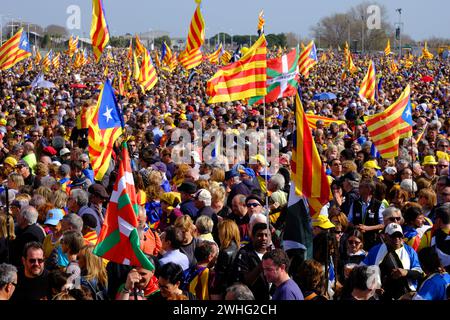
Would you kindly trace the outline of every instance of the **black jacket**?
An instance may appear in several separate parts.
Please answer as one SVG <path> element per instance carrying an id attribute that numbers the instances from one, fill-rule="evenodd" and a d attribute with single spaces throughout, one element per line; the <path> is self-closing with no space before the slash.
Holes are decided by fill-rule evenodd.
<path id="1" fill-rule="evenodd" d="M 239 249 L 236 243 L 233 241 L 230 246 L 226 248 L 219 251 L 219 253 L 215 268 L 215 277 L 213 283 L 213 288 L 209 291 L 212 293 L 220 294 L 225 292 L 226 288 L 232 284 L 232 280 L 231 273 L 233 267 L 233 263 Z"/>
<path id="2" fill-rule="evenodd" d="M 241 282 L 247 285 L 252 292 L 256 300 L 269 300 L 270 297 L 269 292 L 269 285 L 264 276 L 262 270 L 254 283 L 246 283 L 245 279 L 245 275 L 250 272 L 261 264 L 261 260 L 256 253 L 252 243 L 249 243 L 243 247 L 239 250 L 233 264 L 232 282 Z"/>
<path id="3" fill-rule="evenodd" d="M 25 229 L 16 229 L 16 239 L 12 242 L 11 263 L 17 266 L 21 266 L 22 264 L 21 259 L 25 245 L 30 242 L 36 241 L 42 244 L 44 240 L 45 236 L 44 232 L 38 224 L 28 225 Z"/>

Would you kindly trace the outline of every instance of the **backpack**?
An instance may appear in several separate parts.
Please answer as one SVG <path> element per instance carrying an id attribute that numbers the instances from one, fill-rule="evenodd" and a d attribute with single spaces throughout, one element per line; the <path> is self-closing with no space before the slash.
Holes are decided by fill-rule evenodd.
<path id="1" fill-rule="evenodd" d="M 93 284 L 91 281 L 82 278 L 81 284 L 84 285 L 90 289 L 93 296 L 93 300 L 108 300 L 107 291 L 106 293 L 107 290 L 100 285 L 99 286 L 96 280 Z"/>

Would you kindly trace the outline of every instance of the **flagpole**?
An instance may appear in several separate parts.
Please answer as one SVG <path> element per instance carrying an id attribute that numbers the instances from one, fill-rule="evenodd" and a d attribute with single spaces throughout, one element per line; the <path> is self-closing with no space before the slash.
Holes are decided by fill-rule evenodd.
<path id="1" fill-rule="evenodd" d="M 268 182 L 267 173 L 268 175 L 267 168 L 268 164 L 267 153 L 267 137 L 266 116 L 266 108 L 265 95 L 263 98 L 263 114 L 264 120 L 263 118 L 264 130 L 264 148 L 265 168 L 265 175 L 266 191 L 265 204 L 267 209 L 266 214 L 267 212 L 267 225 L 269 233 L 270 235 L 270 220 L 269 216 L 270 212 L 269 205 L 268 196 L 269 198 L 268 191 L 269 193 L 268 186 Z"/>

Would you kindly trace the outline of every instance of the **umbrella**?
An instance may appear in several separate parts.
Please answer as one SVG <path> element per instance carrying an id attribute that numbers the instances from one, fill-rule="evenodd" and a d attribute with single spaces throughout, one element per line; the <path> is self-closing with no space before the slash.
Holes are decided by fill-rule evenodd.
<path id="1" fill-rule="evenodd" d="M 84 84 L 76 83 L 75 84 L 71 84 L 70 87 L 73 88 L 86 88 L 88 87 Z"/>
<path id="2" fill-rule="evenodd" d="M 320 93 L 316 94 L 313 96 L 313 100 L 330 100 L 335 99 L 338 97 L 333 93 L 329 93 L 323 92 L 325 93 Z"/>
<path id="3" fill-rule="evenodd" d="M 47 89 L 54 88 L 56 87 L 54 83 L 51 82 L 46 80 L 41 80 L 43 81 L 39 81 L 36 85 L 36 87 L 41 88 L 45 88 Z"/>
<path id="4" fill-rule="evenodd" d="M 433 77 L 427 76 L 423 76 L 421 79 L 422 82 L 432 82 L 434 80 Z"/>

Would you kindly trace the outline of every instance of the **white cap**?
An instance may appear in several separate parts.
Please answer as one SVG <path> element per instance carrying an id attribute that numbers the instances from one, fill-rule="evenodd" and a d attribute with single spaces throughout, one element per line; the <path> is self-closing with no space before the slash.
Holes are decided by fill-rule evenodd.
<path id="1" fill-rule="evenodd" d="M 387 225 L 385 229 L 385 233 L 389 235 L 392 235 L 397 232 L 402 234 L 403 235 L 402 227 L 399 224 L 395 223 L 391 223 Z"/>
<path id="2" fill-rule="evenodd" d="M 65 154 L 70 154 L 70 150 L 68 148 L 64 148 L 60 150 L 60 156 L 67 155 Z"/>
<path id="3" fill-rule="evenodd" d="M 194 198 L 200 201 L 203 201 L 207 206 L 211 204 L 211 200 L 212 198 L 211 194 L 208 190 L 204 189 L 200 189 L 194 194 Z"/>
<path id="4" fill-rule="evenodd" d="M 397 169 L 394 167 L 386 167 L 384 171 L 386 173 L 390 175 L 394 175 L 397 174 Z"/>

